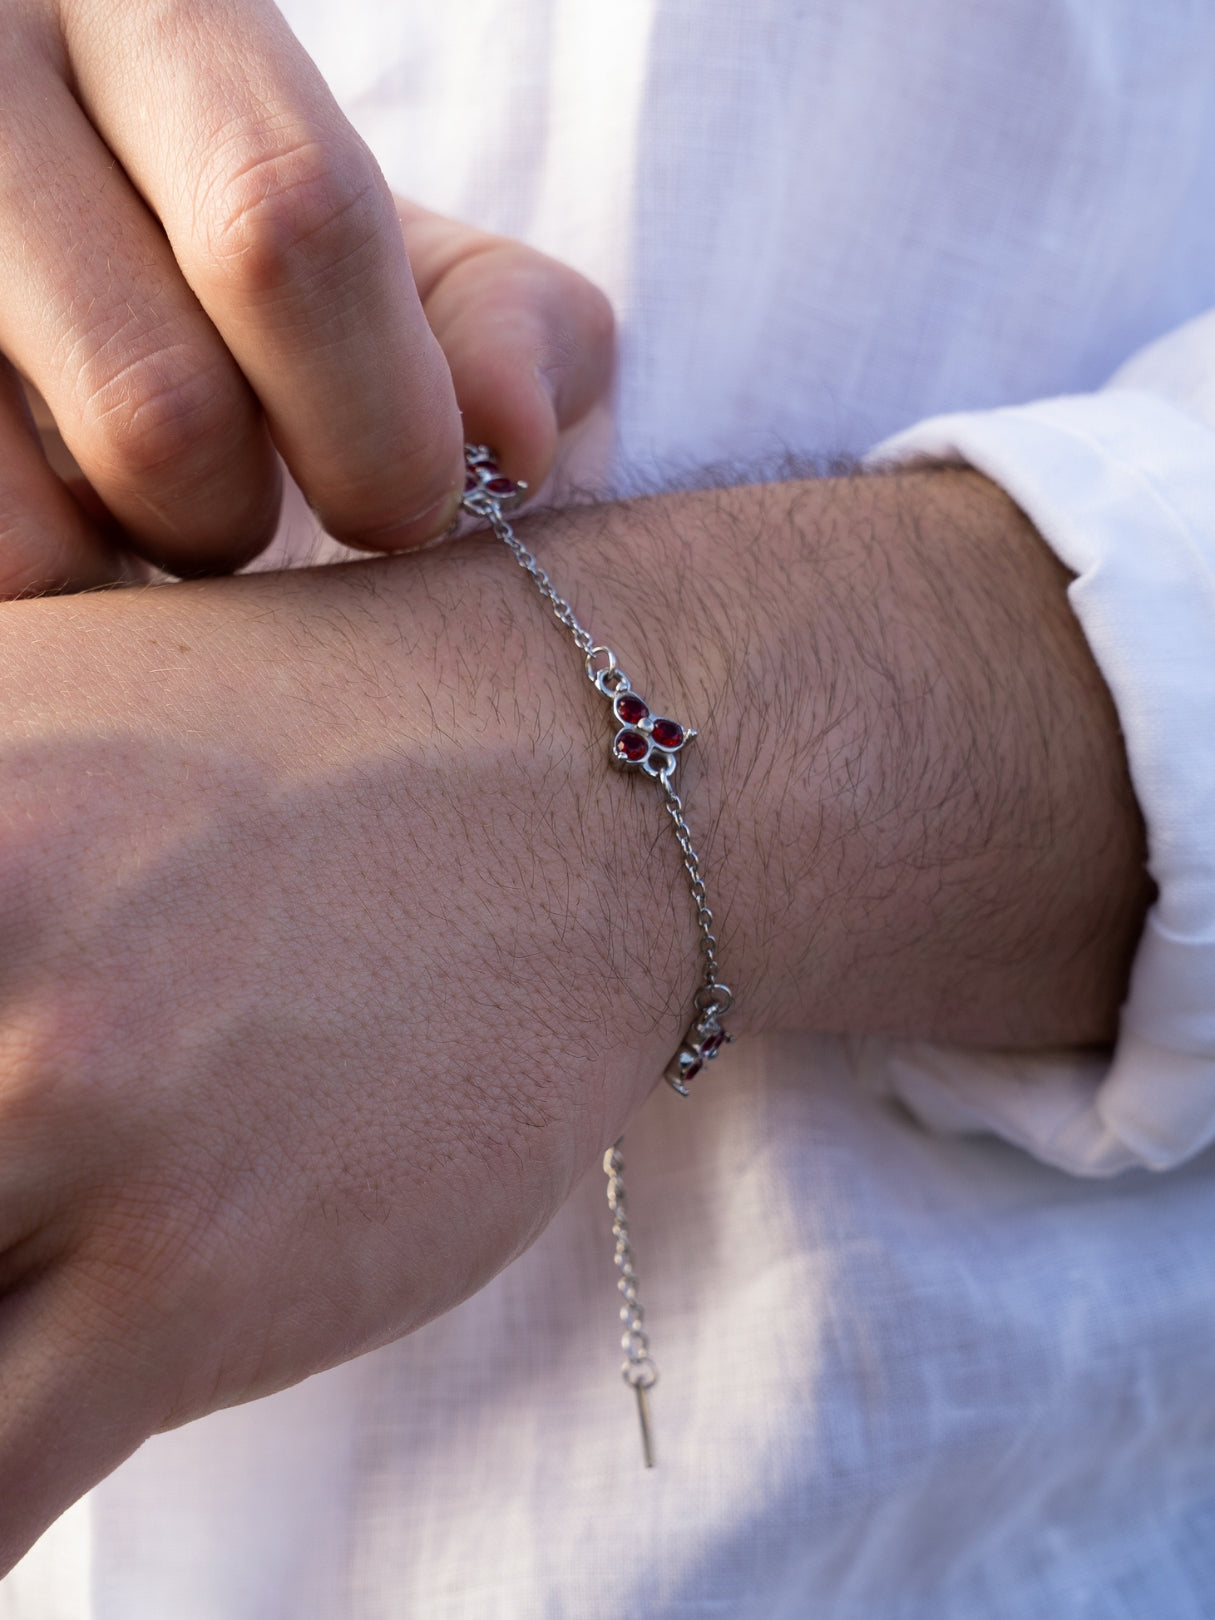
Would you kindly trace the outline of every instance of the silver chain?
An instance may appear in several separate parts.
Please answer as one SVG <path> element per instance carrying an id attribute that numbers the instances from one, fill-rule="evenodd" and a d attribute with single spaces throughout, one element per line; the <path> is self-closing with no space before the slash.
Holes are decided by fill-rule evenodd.
<path id="1" fill-rule="evenodd" d="M 549 575 L 515 532 L 503 508 L 516 504 L 526 492 L 526 486 L 514 484 L 500 473 L 491 452 L 484 446 L 469 446 L 466 453 L 470 477 L 463 504 L 466 511 L 484 520 L 529 578 L 583 656 L 588 680 L 610 702 L 633 689 L 611 648 L 596 644 L 591 633 L 581 624 L 568 600 L 554 586 Z M 719 981 L 718 944 L 714 931 L 715 921 L 683 803 L 673 783 L 677 755 L 654 749 L 654 764 L 641 766 L 659 782 L 683 858 L 693 900 L 704 967 L 702 982 L 693 1001 L 697 1014 L 723 1017 L 733 1003 L 730 990 Z M 687 728 L 685 741 L 696 735 Z"/>
<path id="2" fill-rule="evenodd" d="M 491 450 L 484 446 L 466 446 L 465 512 L 485 522 L 531 580 L 583 657 L 588 680 L 610 704 L 619 729 L 612 742 L 612 760 L 617 766 L 639 770 L 659 783 L 681 853 L 694 906 L 703 966 L 702 980 L 693 998 L 694 1017 L 664 1075 L 678 1094 L 688 1096 L 687 1085 L 731 1038 L 719 1021 L 732 1008 L 732 991 L 720 981 L 715 922 L 693 838 L 674 779 L 679 752 L 697 733 L 664 716 L 654 715 L 635 691 L 611 648 L 597 644 L 531 552 L 516 536 L 505 510 L 521 501 L 527 488 L 502 475 Z M 622 1377 L 636 1395 L 645 1467 L 654 1466 L 648 1394 L 658 1377 L 646 1332 L 628 1226 L 621 1137 L 605 1155 L 603 1163 L 608 1182 L 607 1196 L 612 1215 L 619 1290 L 624 1299 L 619 1314 L 624 1325 Z"/>
<path id="3" fill-rule="evenodd" d="M 634 1256 L 629 1233 L 624 1179 L 623 1142 L 621 1137 L 604 1155 L 603 1166 L 607 1179 L 607 1201 L 613 1216 L 612 1230 L 615 1241 L 615 1264 L 620 1274 L 616 1285 L 623 1299 L 619 1314 L 624 1327 L 621 1342 L 626 1358 L 622 1366 L 622 1378 L 635 1392 L 641 1433 L 644 1465 L 653 1468 L 653 1451 L 648 1392 L 657 1381 L 658 1373 L 651 1356 L 648 1335 L 644 1325 L 645 1312 L 640 1302 Z"/>
<path id="4" fill-rule="evenodd" d="M 718 982 L 718 943 L 714 932 L 715 922 L 700 867 L 700 862 L 684 812 L 682 800 L 673 783 L 670 772 L 663 772 L 659 779 L 664 793 L 664 805 L 671 819 L 689 880 L 690 890 L 696 910 L 696 920 L 700 935 L 699 945 L 704 961 L 703 981 L 694 998 L 697 1010 L 703 1012 L 711 1005 L 719 1015 L 729 1010 L 733 998 L 721 1002 L 719 993 L 728 988 Z"/>

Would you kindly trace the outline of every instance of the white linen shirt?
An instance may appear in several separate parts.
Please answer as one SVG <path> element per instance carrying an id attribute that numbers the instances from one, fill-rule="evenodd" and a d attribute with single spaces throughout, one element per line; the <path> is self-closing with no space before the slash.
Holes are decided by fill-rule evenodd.
<path id="1" fill-rule="evenodd" d="M 609 8 L 578 0 L 291 0 L 284 9 L 400 192 L 563 256 L 608 289 L 622 325 L 617 397 L 568 447 L 567 472 L 611 492 L 664 485 L 712 462 L 760 473 L 784 456 L 932 455 L 968 460 L 1009 489 L 1076 575 L 1071 599 L 1118 705 L 1161 894 L 1144 937 L 1117 1054 L 1028 1058 L 813 1036 L 739 1042 L 685 1102 L 657 1093 L 629 1133 L 631 1212 L 657 1359 L 658 1468 L 640 1470 L 633 1413 L 618 1380 L 610 1242 L 600 1180 L 589 1176 L 537 1244 L 477 1297 L 412 1337 L 290 1391 L 155 1439 L 55 1527 L 0 1589 L 1 1620 L 802 1620 L 1208 1620 L 1215 1611 L 1215 1401 L 1210 1363 L 1215 1296 L 1215 1160 L 1198 1154 L 1215 1129 L 1215 323 L 1198 319 L 1215 297 L 1215 9 L 1192 0 L 617 0 Z"/>

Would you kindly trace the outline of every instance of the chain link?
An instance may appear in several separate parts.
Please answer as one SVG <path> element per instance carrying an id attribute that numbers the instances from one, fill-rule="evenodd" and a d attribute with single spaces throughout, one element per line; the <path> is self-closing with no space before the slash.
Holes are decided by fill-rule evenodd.
<path id="1" fill-rule="evenodd" d="M 691 894 L 696 911 L 696 921 L 700 934 L 699 947 L 704 961 L 703 982 L 698 996 L 703 992 L 723 992 L 729 998 L 729 991 L 718 982 L 718 942 L 714 933 L 715 921 L 700 866 L 700 862 L 684 812 L 682 800 L 669 775 L 664 773 L 660 779 L 664 797 L 664 806 L 670 817 L 683 858 L 683 865 L 688 876 Z M 727 999 L 724 1004 L 714 995 L 712 1004 L 719 1015 L 728 1010 L 731 1000 Z M 699 1011 L 707 1010 L 698 1002 Z"/>
<path id="2" fill-rule="evenodd" d="M 607 1201 L 613 1216 L 612 1230 L 615 1241 L 615 1263 L 620 1275 L 616 1284 L 623 1300 L 619 1314 L 625 1330 L 620 1341 L 626 1357 L 621 1369 L 623 1379 L 634 1391 L 637 1401 L 645 1467 L 653 1467 L 653 1452 L 648 1393 L 657 1380 L 658 1373 L 650 1354 L 648 1334 L 644 1324 L 645 1312 L 640 1302 L 634 1256 L 629 1233 L 626 1194 L 624 1181 L 623 1141 L 621 1137 L 604 1155 L 603 1166 L 607 1179 Z"/>
<path id="3" fill-rule="evenodd" d="M 491 494 L 484 490 L 475 489 L 464 496 L 464 508 L 472 514 L 483 517 L 489 524 L 495 535 L 509 550 L 518 564 L 531 578 L 539 593 L 549 604 L 556 619 L 569 633 L 575 645 L 586 658 L 595 650 L 594 638 L 579 622 L 570 603 L 559 593 L 532 553 L 518 538 L 503 511 L 505 496 Z M 610 669 L 616 669 L 615 657 L 611 655 Z M 525 494 L 526 486 L 516 485 L 515 489 Z"/>

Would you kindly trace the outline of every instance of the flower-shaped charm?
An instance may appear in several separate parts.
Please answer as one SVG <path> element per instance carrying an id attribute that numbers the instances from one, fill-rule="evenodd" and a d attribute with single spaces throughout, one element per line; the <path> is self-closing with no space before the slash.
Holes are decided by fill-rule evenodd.
<path id="1" fill-rule="evenodd" d="M 465 501 L 480 494 L 489 495 L 500 507 L 517 504 L 527 493 L 527 483 L 517 483 L 502 474 L 493 453 L 485 446 L 468 444 L 465 448 L 465 476 L 464 495 Z"/>
<path id="2" fill-rule="evenodd" d="M 664 1077 L 674 1090 L 682 1096 L 688 1096 L 687 1085 L 701 1073 L 705 1064 L 715 1059 L 725 1044 L 733 1039 L 724 1029 L 715 1013 L 709 1012 L 697 1018 L 688 1030 L 678 1051 L 667 1066 Z"/>
<path id="3" fill-rule="evenodd" d="M 648 706 L 637 694 L 626 687 L 617 692 L 613 700 L 613 712 L 620 726 L 612 742 L 612 761 L 623 768 L 638 768 L 653 776 L 660 777 L 673 768 L 678 753 L 697 733 L 666 717 L 652 715 Z"/>

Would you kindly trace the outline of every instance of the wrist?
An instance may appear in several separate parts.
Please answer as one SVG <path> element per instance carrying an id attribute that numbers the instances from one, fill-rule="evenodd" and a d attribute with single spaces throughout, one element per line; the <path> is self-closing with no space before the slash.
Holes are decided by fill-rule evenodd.
<path id="1" fill-rule="evenodd" d="M 537 517 L 524 534 L 598 638 L 609 642 L 652 703 L 699 729 L 679 774 L 714 899 L 724 977 L 737 993 L 732 1029 L 876 1030 L 948 1041 L 1025 1045 L 1085 1043 L 1110 1037 L 1149 891 L 1143 868 L 1143 828 L 1129 784 L 1117 716 L 1066 600 L 1067 577 L 1021 513 L 988 481 L 965 471 L 936 471 L 713 491 Z M 689 919 L 680 936 L 695 948 Z"/>

